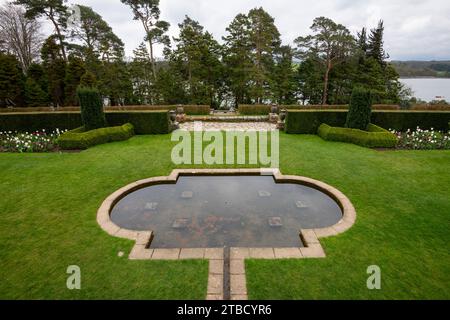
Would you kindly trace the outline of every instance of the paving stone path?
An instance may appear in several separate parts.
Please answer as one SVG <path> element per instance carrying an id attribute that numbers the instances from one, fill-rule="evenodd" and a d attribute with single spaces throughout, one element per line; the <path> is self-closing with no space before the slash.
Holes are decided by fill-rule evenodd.
<path id="1" fill-rule="evenodd" d="M 277 130 L 275 124 L 268 122 L 213 122 L 205 122 L 198 121 L 194 122 L 186 122 L 180 124 L 180 130 L 195 131 L 245 131 L 249 130 L 262 131 L 266 131 Z"/>

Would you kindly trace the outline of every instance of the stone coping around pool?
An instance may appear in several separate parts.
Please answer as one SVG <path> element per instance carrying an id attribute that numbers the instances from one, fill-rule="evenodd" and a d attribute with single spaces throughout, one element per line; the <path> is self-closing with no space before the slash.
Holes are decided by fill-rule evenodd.
<path id="1" fill-rule="evenodd" d="M 341 208 L 343 215 L 340 221 L 331 227 L 299 230 L 299 235 L 305 247 L 293 248 L 230 248 L 230 296 L 232 300 L 247 300 L 247 294 L 244 263 L 245 259 L 291 259 L 314 258 L 325 258 L 326 254 L 321 245 L 319 239 L 338 235 L 350 229 L 356 221 L 356 211 L 349 199 L 337 189 L 323 182 L 305 177 L 290 175 L 282 175 L 278 169 L 175 169 L 169 176 L 161 177 L 155 177 L 134 182 L 116 191 L 104 200 L 97 213 L 97 221 L 103 230 L 112 236 L 136 241 L 129 255 L 129 260 L 166 260 L 209 259 L 209 271 L 207 295 L 207 299 L 216 300 L 223 300 L 223 272 L 224 252 L 223 248 L 181 248 L 167 249 L 150 247 L 153 236 L 153 231 L 138 231 L 121 228 L 110 220 L 110 214 L 115 204 L 127 195 L 139 189 L 158 184 L 175 184 L 180 176 L 237 175 L 272 175 L 276 183 L 296 183 L 317 189 L 334 199 Z"/>
<path id="2" fill-rule="evenodd" d="M 299 230 L 301 239 L 304 243 L 305 247 L 299 249 L 307 249 L 321 244 L 318 239 L 337 235 L 346 231 L 352 227 L 356 220 L 356 212 L 350 200 L 341 192 L 337 189 L 323 182 L 305 177 L 290 175 L 282 175 L 278 169 L 176 169 L 168 176 L 151 178 L 137 181 L 119 189 L 105 199 L 97 213 L 97 221 L 103 230 L 112 236 L 136 241 L 136 245 L 140 246 L 144 245 L 147 249 L 149 248 L 153 232 L 149 231 L 138 231 L 121 228 L 110 220 L 110 214 L 115 204 L 127 195 L 142 188 L 154 185 L 163 184 L 175 184 L 180 176 L 193 176 L 197 175 L 201 176 L 212 175 L 272 175 L 277 183 L 297 183 L 311 187 L 323 192 L 334 199 L 341 208 L 343 215 L 340 221 L 331 227 Z M 266 258 L 272 258 L 269 253 Z M 262 254 L 258 257 L 264 258 Z"/>

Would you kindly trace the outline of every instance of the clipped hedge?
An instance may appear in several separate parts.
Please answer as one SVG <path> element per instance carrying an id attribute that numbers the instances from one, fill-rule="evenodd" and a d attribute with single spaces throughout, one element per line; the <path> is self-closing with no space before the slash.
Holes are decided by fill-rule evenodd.
<path id="1" fill-rule="evenodd" d="M 382 111 L 376 110 L 372 112 L 371 123 L 375 124 L 381 127 L 401 131 L 413 130 L 419 127 L 423 129 L 429 129 L 433 128 L 440 131 L 445 131 L 449 130 L 450 112 L 441 112 L 433 111 L 429 112 L 423 111 Z M 286 120 L 286 124 L 285 129 L 287 133 L 296 134 L 315 134 L 322 123 L 326 123 L 332 126 L 344 128 L 347 116 L 347 111 L 343 110 L 288 110 Z"/>
<path id="2" fill-rule="evenodd" d="M 167 111 L 124 111 L 126 112 L 118 111 L 106 113 L 106 117 L 109 125 L 113 126 L 117 126 L 126 123 L 130 123 L 134 126 L 136 134 L 142 135 L 147 134 L 165 134 L 169 133 L 170 129 L 170 124 L 169 115 Z"/>
<path id="3" fill-rule="evenodd" d="M 279 105 L 280 109 L 293 110 L 348 110 L 350 105 Z M 243 115 L 268 115 L 272 107 L 268 105 L 239 105 L 238 111 Z M 374 104 L 372 106 L 372 110 L 400 110 L 400 105 Z"/>
<path id="4" fill-rule="evenodd" d="M 238 108 L 238 112 L 242 115 L 267 115 L 269 114 L 271 110 L 271 106 L 267 105 L 239 105 Z"/>
<path id="5" fill-rule="evenodd" d="M 77 90 L 77 96 L 81 106 L 81 117 L 83 125 L 87 130 L 92 130 L 105 127 L 106 125 L 106 119 L 104 114 L 102 98 L 98 89 L 92 88 L 79 87 Z"/>
<path id="6" fill-rule="evenodd" d="M 347 118 L 347 111 L 343 110 L 328 111 L 326 110 L 288 110 L 286 118 L 285 132 L 292 134 L 316 134 L 319 127 L 322 123 L 327 123 L 332 126 L 344 126 Z"/>
<path id="7" fill-rule="evenodd" d="M 10 131 L 27 132 L 45 129 L 51 131 L 57 129 L 66 129 L 71 130 L 82 126 L 81 117 L 79 112 L 60 112 L 40 113 L 0 113 L 0 131 Z M 127 123 L 133 124 L 136 134 L 166 134 L 170 132 L 169 121 L 169 116 L 167 111 L 147 111 L 109 112 L 105 113 L 108 124 L 112 126 L 120 126 Z"/>
<path id="8" fill-rule="evenodd" d="M 339 127 L 332 127 L 326 124 L 322 124 L 318 130 L 318 135 L 323 139 L 329 141 L 333 141 L 351 143 L 361 146 L 371 148 L 393 148 L 397 145 L 398 141 L 397 137 L 390 132 L 380 127 L 373 124 L 369 124 L 367 132 L 357 129 Z"/>
<path id="9" fill-rule="evenodd" d="M 133 125 L 128 123 L 121 126 L 113 127 L 108 127 L 87 131 L 82 127 L 65 133 L 58 138 L 57 142 L 60 148 L 64 150 L 82 150 L 87 149 L 93 146 L 111 142 L 128 140 L 130 138 L 134 135 L 134 129 Z"/>
<path id="10" fill-rule="evenodd" d="M 177 105 L 133 105 L 129 106 L 110 106 L 104 107 L 104 112 L 113 111 L 147 111 L 176 110 Z M 69 107 L 62 107 L 54 109 L 49 107 L 23 108 L 0 108 L 0 113 L 18 113 L 33 112 L 31 113 L 40 112 L 57 112 L 74 111 L 79 112 L 81 107 L 75 107 L 71 106 Z M 210 106 L 206 105 L 181 105 L 187 115 L 209 115 L 211 110 Z"/>

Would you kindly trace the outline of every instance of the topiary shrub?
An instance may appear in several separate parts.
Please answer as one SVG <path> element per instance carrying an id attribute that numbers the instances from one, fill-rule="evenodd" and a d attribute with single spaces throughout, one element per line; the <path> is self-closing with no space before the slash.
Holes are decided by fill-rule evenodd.
<path id="1" fill-rule="evenodd" d="M 350 143 L 369 148 L 393 148 L 397 145 L 398 141 L 397 137 L 392 133 L 378 126 L 371 124 L 367 125 L 367 131 L 363 130 L 337 127 L 332 127 L 326 124 L 322 124 L 318 130 L 318 135 L 323 139 L 329 141 L 343 142 Z"/>
<path id="2" fill-rule="evenodd" d="M 121 126 L 113 127 L 108 127 L 87 131 L 83 127 L 72 130 L 65 133 L 58 138 L 57 143 L 62 150 L 84 150 L 96 145 L 103 144 L 111 142 L 128 140 L 130 138 L 134 135 L 134 129 L 133 125 L 128 123 Z"/>
<path id="3" fill-rule="evenodd" d="M 106 120 L 105 115 L 103 109 L 103 104 L 101 96 L 98 90 L 94 88 L 79 87 L 77 91 L 77 95 L 80 103 L 82 124 L 87 131 L 105 127 L 106 125 Z"/>
<path id="4" fill-rule="evenodd" d="M 372 96 L 370 91 L 362 88 L 354 88 L 353 90 L 349 107 L 349 111 L 347 115 L 346 127 L 349 128 L 363 130 L 367 130 L 369 123 L 370 125 L 371 115 Z"/>

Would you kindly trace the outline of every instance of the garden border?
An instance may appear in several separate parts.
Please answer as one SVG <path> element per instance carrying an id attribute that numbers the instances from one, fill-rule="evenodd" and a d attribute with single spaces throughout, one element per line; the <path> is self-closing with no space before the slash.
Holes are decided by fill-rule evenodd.
<path id="1" fill-rule="evenodd" d="M 299 230 L 299 235 L 304 245 L 300 248 L 230 248 L 230 299 L 235 300 L 244 300 L 248 298 L 246 285 L 245 270 L 245 259 L 282 259 L 325 258 L 326 254 L 321 245 L 319 239 L 338 235 L 350 229 L 356 221 L 356 211 L 349 199 L 337 189 L 323 182 L 305 177 L 290 175 L 282 175 L 278 169 L 175 169 L 169 176 L 161 177 L 155 177 L 134 182 L 114 192 L 104 200 L 97 213 L 97 221 L 103 230 L 112 236 L 136 241 L 129 255 L 130 260 L 171 260 L 194 259 L 210 259 L 207 295 L 207 299 L 223 300 L 224 296 L 223 284 L 224 272 L 224 248 L 198 248 L 154 249 L 150 247 L 153 236 L 153 231 L 135 231 L 121 228 L 111 221 L 110 214 L 114 205 L 124 197 L 132 192 L 145 187 L 161 184 L 175 184 L 180 176 L 235 175 L 272 175 L 277 183 L 297 183 L 311 187 L 325 193 L 334 199 L 342 210 L 343 215 L 341 220 L 331 227 Z"/>

